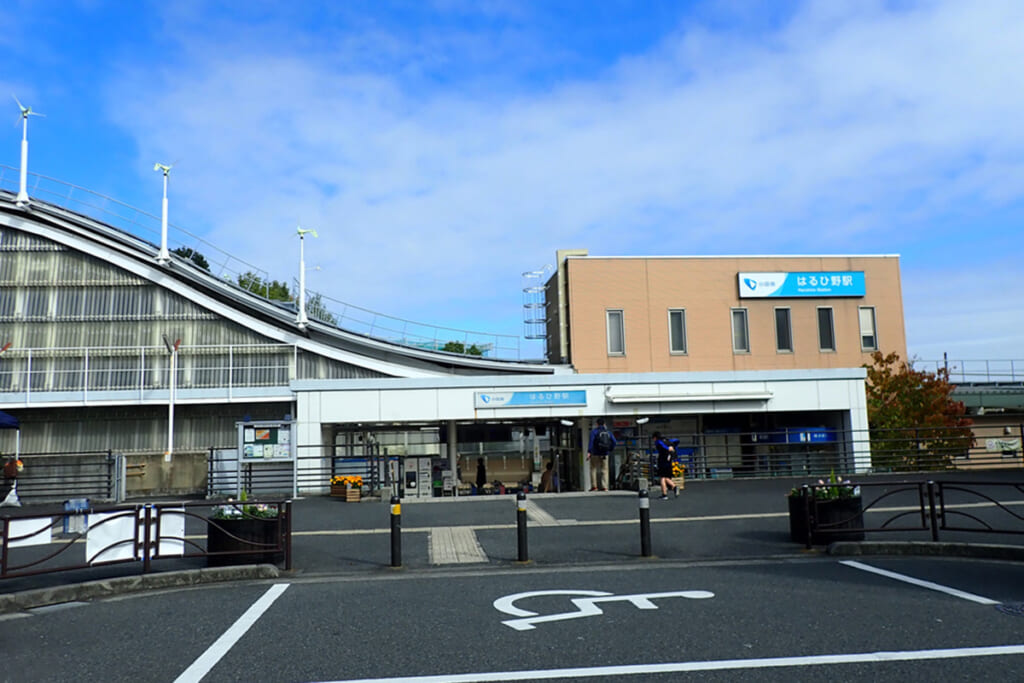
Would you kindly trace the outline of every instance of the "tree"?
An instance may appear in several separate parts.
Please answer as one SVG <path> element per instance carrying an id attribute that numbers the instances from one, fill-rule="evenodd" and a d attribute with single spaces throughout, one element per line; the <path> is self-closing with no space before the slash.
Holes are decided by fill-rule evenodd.
<path id="1" fill-rule="evenodd" d="M 474 344 L 471 344 L 468 348 L 461 342 L 452 340 L 447 342 L 441 349 L 443 351 L 468 355 L 483 356 L 483 350 Z"/>
<path id="2" fill-rule="evenodd" d="M 179 247 L 172 250 L 171 252 L 185 259 L 190 261 L 199 268 L 209 271 L 209 263 L 205 257 L 199 252 L 187 247 Z"/>
<path id="3" fill-rule="evenodd" d="M 337 317 L 328 310 L 322 300 L 321 294 L 315 293 L 307 298 L 306 305 L 307 315 L 312 318 L 331 325 L 337 326 Z"/>
<path id="4" fill-rule="evenodd" d="M 238 285 L 244 289 L 265 297 L 271 300 L 290 302 L 294 300 L 294 298 L 289 291 L 287 284 L 276 281 L 265 280 L 253 272 L 250 271 L 238 276 Z"/>
<path id="5" fill-rule="evenodd" d="M 864 366 L 867 370 L 867 406 L 873 465 L 877 469 L 901 470 L 951 469 L 954 456 L 965 455 L 975 441 L 970 426 L 974 422 L 965 416 L 964 403 L 951 399 L 955 386 L 949 382 L 948 371 L 942 367 L 935 373 L 915 370 L 894 352 L 886 355 L 876 351 L 872 356 L 873 364 Z"/>

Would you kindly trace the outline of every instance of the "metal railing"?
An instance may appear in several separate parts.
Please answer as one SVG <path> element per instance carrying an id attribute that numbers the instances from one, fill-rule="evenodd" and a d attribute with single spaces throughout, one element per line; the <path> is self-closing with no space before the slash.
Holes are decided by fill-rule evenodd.
<path id="1" fill-rule="evenodd" d="M 60 502 L 72 498 L 86 498 L 108 502 L 121 502 L 124 496 L 124 456 L 108 450 L 104 451 L 73 453 L 23 453 L 19 456 L 25 467 L 17 479 L 17 494 L 26 503 Z"/>
<path id="2" fill-rule="evenodd" d="M 457 329 L 412 321 L 376 312 L 337 300 L 307 288 L 306 302 L 318 302 L 307 311 L 308 317 L 343 330 L 418 349 L 446 350 L 459 355 L 477 355 L 469 350 L 474 346 L 492 359 L 522 360 L 519 336 Z M 31 198 L 44 202 L 54 209 L 84 215 L 142 240 L 155 250 L 161 238 L 161 218 L 90 190 L 39 174 L 29 173 L 28 192 Z M 200 253 L 210 264 L 210 271 L 228 285 L 269 300 L 271 281 L 268 271 L 248 263 L 177 225 L 168 222 L 168 249 L 184 248 Z M 20 170 L 0 164 L 0 191 L 6 191 L 13 197 L 18 191 Z M 263 285 L 263 292 L 239 285 L 240 279 L 247 274 L 254 274 Z M 449 342 L 458 342 L 464 346 L 461 352 L 452 347 L 445 349 Z M 172 258 L 188 259 L 172 254 Z"/>
<path id="3" fill-rule="evenodd" d="M 1000 359 L 976 360 L 944 360 L 914 360 L 910 363 L 915 370 L 922 371 L 937 372 L 941 369 L 948 371 L 949 381 L 954 384 L 960 385 L 969 384 L 1024 384 L 1024 360 Z"/>
<path id="4" fill-rule="evenodd" d="M 882 534 L 898 532 L 925 532 L 933 542 L 940 542 L 940 532 L 1024 535 L 1024 515 L 1012 508 L 1024 505 L 1024 482 L 952 480 L 891 481 L 886 482 L 844 481 L 804 485 L 790 496 L 791 538 L 811 548 L 813 544 L 847 540 L 862 541 L 867 534 Z"/>
<path id="5" fill-rule="evenodd" d="M 292 527 L 292 504 L 290 500 L 261 502 L 253 500 L 243 505 L 217 504 L 206 502 L 181 502 L 91 507 L 81 512 L 61 514 L 3 510 L 0 514 L 0 579 L 87 569 L 99 566 L 141 562 L 141 571 L 146 574 L 153 570 L 153 562 L 205 558 L 210 565 L 241 563 L 283 562 L 285 569 L 292 569 L 291 533 Z M 273 517 L 261 517 L 246 512 L 257 507 L 272 511 Z M 264 528 L 255 534 L 240 524 L 250 521 Z M 224 510 L 242 508 L 230 518 L 217 518 Z"/>

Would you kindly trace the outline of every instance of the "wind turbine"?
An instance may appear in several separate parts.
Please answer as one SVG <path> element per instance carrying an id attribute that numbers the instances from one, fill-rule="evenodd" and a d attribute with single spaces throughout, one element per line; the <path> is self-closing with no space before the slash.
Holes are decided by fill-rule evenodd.
<path id="1" fill-rule="evenodd" d="M 167 194 L 169 173 L 174 164 L 168 165 L 162 164 L 158 162 L 154 164 L 154 171 L 162 171 L 163 175 L 163 190 L 162 209 L 161 232 L 161 243 L 160 250 L 157 257 L 157 262 L 161 264 L 166 264 L 171 260 L 169 254 L 167 246 L 168 220 L 168 198 Z"/>
<path id="2" fill-rule="evenodd" d="M 16 96 L 12 95 L 20 110 L 23 127 L 23 138 L 21 146 L 21 162 L 19 191 L 16 200 L 16 205 L 22 208 L 27 208 L 30 202 L 27 193 L 27 170 L 28 152 L 27 129 L 27 120 L 30 115 L 45 117 L 45 115 L 33 111 L 31 106 L 27 107 L 23 106 Z"/>
<path id="3" fill-rule="evenodd" d="M 303 229 L 297 225 L 297 233 L 300 239 L 300 271 L 299 294 L 299 308 L 296 321 L 297 326 L 301 329 L 305 329 L 309 321 L 306 313 L 305 300 L 305 273 L 304 250 L 304 238 L 306 234 L 310 234 L 314 237 L 319 237 L 314 229 Z"/>

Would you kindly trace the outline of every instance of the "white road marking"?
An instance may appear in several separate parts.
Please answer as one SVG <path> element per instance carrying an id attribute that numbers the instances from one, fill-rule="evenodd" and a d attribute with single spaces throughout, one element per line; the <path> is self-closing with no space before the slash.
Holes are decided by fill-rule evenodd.
<path id="1" fill-rule="evenodd" d="M 520 593 L 502 597 L 494 601 L 493 606 L 504 613 L 523 618 L 503 621 L 502 623 L 516 630 L 533 630 L 535 624 L 593 616 L 604 615 L 597 603 L 618 602 L 629 602 L 639 609 L 653 610 L 659 607 L 651 600 L 672 597 L 679 597 L 693 599 L 705 599 L 714 597 L 713 593 L 701 590 L 618 595 L 600 591 L 572 590 L 547 590 Z M 587 597 L 573 598 L 569 600 L 577 609 L 572 611 L 539 616 L 537 612 L 530 611 L 515 606 L 515 601 L 531 597 L 553 595 L 582 595 Z"/>
<path id="2" fill-rule="evenodd" d="M 985 605 L 996 605 L 1001 603 L 990 599 L 931 582 L 918 579 L 905 575 L 878 568 L 856 561 L 846 560 L 839 563 L 847 566 L 926 588 Z"/>
<path id="3" fill-rule="evenodd" d="M 431 564 L 487 563 L 489 559 L 478 542 L 475 532 L 471 527 L 438 527 L 430 529 L 429 560 Z"/>
<path id="4" fill-rule="evenodd" d="M 251 627 L 274 602 L 291 584 L 281 583 L 272 586 L 223 634 L 187 669 L 176 679 L 174 683 L 198 683 Z"/>
<path id="5" fill-rule="evenodd" d="M 560 520 L 542 508 L 533 500 L 528 500 L 526 509 L 528 521 L 533 525 L 538 526 L 570 526 L 576 524 L 576 520 L 572 519 Z"/>
<path id="6" fill-rule="evenodd" d="M 1024 655 L 1024 645 L 1001 646 L 924 650 L 896 651 L 787 657 L 648 664 L 500 672 L 488 672 L 381 678 L 350 680 L 346 683 L 456 683 L 537 680 L 560 678 L 582 678 L 600 676 L 648 675 L 681 672 L 752 669 L 894 662 L 997 656 Z M 342 683 L 340 680 L 322 683 Z"/>

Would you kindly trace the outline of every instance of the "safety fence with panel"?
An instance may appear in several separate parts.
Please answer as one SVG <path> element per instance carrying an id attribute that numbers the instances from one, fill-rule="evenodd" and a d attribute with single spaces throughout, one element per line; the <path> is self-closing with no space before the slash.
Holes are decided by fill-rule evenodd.
<path id="1" fill-rule="evenodd" d="M 144 574 L 154 570 L 154 563 L 159 563 L 162 569 L 183 569 L 206 565 L 274 563 L 291 570 L 292 504 L 290 500 L 250 501 L 229 503 L 185 502 L 82 506 L 61 512 L 55 511 L 4 509 L 0 515 L 0 579 L 88 569 L 115 564 L 136 563 Z"/>

